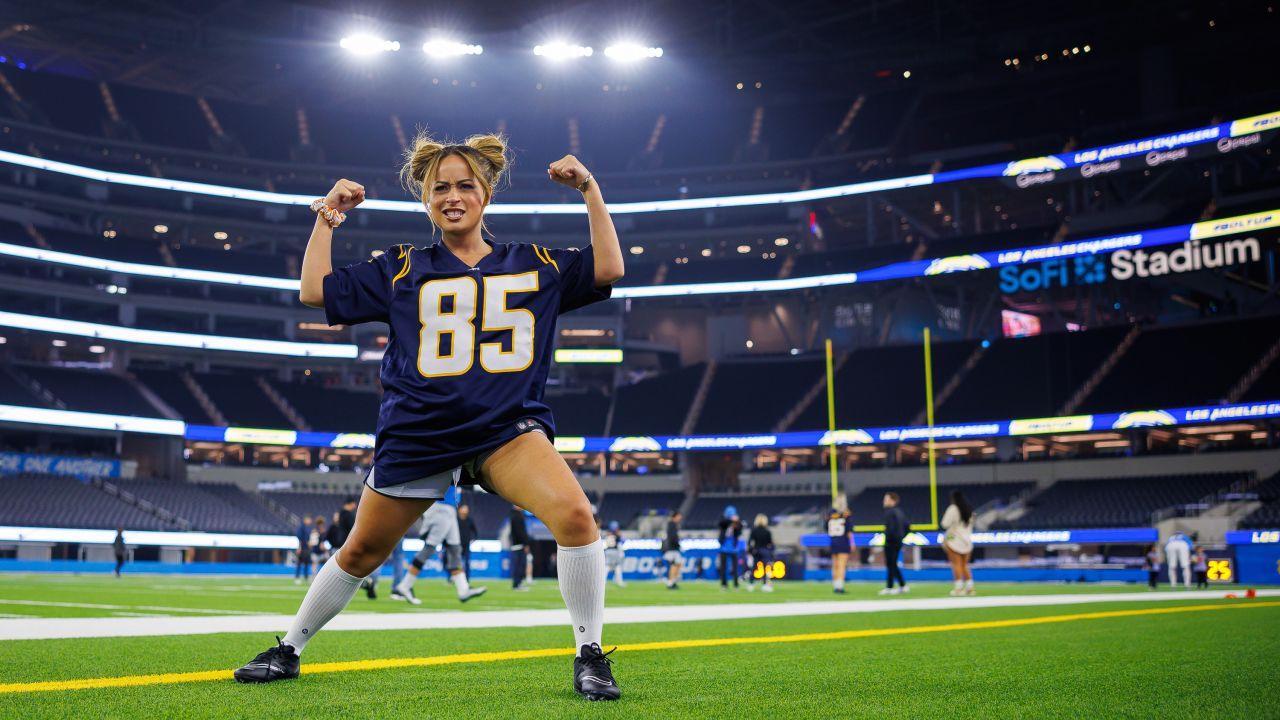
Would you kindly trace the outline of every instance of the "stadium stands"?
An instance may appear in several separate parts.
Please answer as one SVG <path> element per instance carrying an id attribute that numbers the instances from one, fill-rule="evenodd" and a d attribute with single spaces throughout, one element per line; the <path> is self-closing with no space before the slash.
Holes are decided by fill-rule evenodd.
<path id="1" fill-rule="evenodd" d="M 879 524 L 884 522 L 883 496 L 886 491 L 896 492 L 899 496 L 899 504 L 912 524 L 917 526 L 930 523 L 931 517 L 931 505 L 928 487 L 923 486 L 901 487 L 868 487 L 849 499 L 849 506 L 855 524 Z M 939 486 L 937 511 L 939 519 L 949 503 L 950 491 L 961 491 L 976 511 L 991 505 L 1001 505 L 1033 487 L 1035 483 L 1028 481 Z"/>
<path id="2" fill-rule="evenodd" d="M 85 482 L 63 476 L 24 474 L 2 478 L 4 502 L 0 504 L 0 525 L 48 527 L 113 529 L 120 527 L 131 530 L 168 530 L 176 528 L 161 521 L 157 516 L 110 495 Z"/>
<path id="3" fill-rule="evenodd" d="M 162 417 L 161 412 L 144 397 L 140 393 L 128 379 L 107 372 L 30 364 L 13 367 L 51 394 L 69 410 L 149 417 Z"/>
<path id="4" fill-rule="evenodd" d="M 1280 528 L 1280 473 L 1276 473 L 1253 488 L 1262 504 L 1256 509 L 1240 521 L 1239 528 L 1244 529 L 1271 529 Z"/>
<path id="5" fill-rule="evenodd" d="M 317 383 L 270 381 L 270 383 L 305 420 L 314 430 L 348 432 L 373 432 L 377 421 L 380 403 L 379 395 L 371 388 L 367 390 L 355 390 L 327 387 Z"/>
<path id="6" fill-rule="evenodd" d="M 800 398 L 823 377 L 825 362 L 821 357 L 791 358 L 747 359 L 723 362 L 718 365 L 704 406 L 694 430 L 695 434 L 720 434 L 769 432 L 795 406 Z"/>
<path id="7" fill-rule="evenodd" d="M 816 515 L 830 507 L 831 495 L 811 494 L 727 495 L 699 495 L 685 519 L 684 526 L 693 529 L 715 528 L 723 515 L 724 508 L 728 505 L 733 505 L 748 526 L 756 514 L 763 513 L 771 517 L 782 514 L 795 513 L 811 513 Z"/>
<path id="8" fill-rule="evenodd" d="M 203 373 L 194 373 L 195 380 L 209 396 L 213 403 L 232 425 L 265 428 L 293 428 L 292 423 L 263 393 L 253 376 L 245 374 Z"/>
<path id="9" fill-rule="evenodd" d="M 544 400 L 553 412 L 557 434 L 567 436 L 603 436 L 610 402 L 608 397 L 597 391 L 585 391 L 583 392 L 549 392 L 544 396 Z"/>
<path id="10" fill-rule="evenodd" d="M 165 369 L 131 368 L 131 373 L 143 383 L 163 401 L 180 414 L 184 421 L 191 424 L 216 425 L 216 423 L 206 412 L 184 382 L 179 372 Z"/>
<path id="11" fill-rule="evenodd" d="M 512 505 L 501 497 L 493 494 L 475 491 L 463 493 L 460 504 L 468 504 L 471 509 L 471 515 L 477 524 L 478 534 L 480 538 L 496 538 L 503 527 L 507 524 Z"/>
<path id="12" fill-rule="evenodd" d="M 686 496 L 681 492 L 607 492 L 597 508 L 597 515 L 606 524 L 611 521 L 617 521 L 624 527 L 629 526 L 638 516 L 652 512 L 660 514 L 667 514 L 679 508 Z"/>
<path id="13" fill-rule="evenodd" d="M 7 365 L 0 365 L 0 404 L 6 404 L 22 406 L 44 406 L 44 400 L 25 382 L 11 374 Z"/>
<path id="14" fill-rule="evenodd" d="M 1010 418 L 1047 417 L 1056 415 L 1071 396 L 1090 377 L 1117 346 L 1125 334 L 1126 328 L 1118 327 L 1079 333 L 1055 333 L 1032 337 L 995 340 L 960 384 L 954 393 L 935 409 L 937 422 L 952 423 Z"/>
<path id="15" fill-rule="evenodd" d="M 1133 477 L 1091 480 L 1066 480 L 1055 483 L 1028 500 L 1029 511 L 1013 521 L 998 523 L 1001 528 L 1031 529 L 1109 527 L 1137 527 L 1150 525 L 1153 513 L 1164 508 L 1193 503 L 1248 476 L 1237 472 L 1205 475 L 1179 475 L 1163 477 Z"/>
<path id="16" fill-rule="evenodd" d="M 907 424 L 925 407 L 923 354 L 920 345 L 905 345 L 861 349 L 854 351 L 848 361 L 836 374 L 835 389 L 836 427 L 843 428 L 877 427 Z M 978 345 L 972 341 L 936 343 L 933 349 L 933 380 L 935 391 L 945 384 Z M 826 396 L 820 394 L 801 414 L 791 428 L 798 431 L 828 428 Z"/>
<path id="17" fill-rule="evenodd" d="M 131 493 L 190 522 L 193 529 L 214 532 L 280 534 L 292 530 L 284 520 L 273 515 L 261 506 L 253 507 L 254 502 L 233 486 L 211 485 L 198 485 L 174 481 L 137 481 L 117 483 L 120 489 Z"/>
<path id="18" fill-rule="evenodd" d="M 334 493 L 301 492 L 283 491 L 264 491 L 262 496 L 287 510 L 300 518 L 305 516 L 318 517 L 324 517 L 327 522 L 331 521 L 333 513 L 339 510 L 347 495 Z"/>
<path id="19" fill-rule="evenodd" d="M 1171 327 L 1155 327 L 1142 332 L 1135 343 L 1085 401 L 1081 409 L 1090 412 L 1121 411 L 1146 408 L 1220 404 L 1236 382 L 1280 336 L 1280 315 L 1230 321 Z"/>
<path id="20" fill-rule="evenodd" d="M 699 363 L 616 389 L 617 398 L 611 434 L 623 436 L 638 435 L 660 435 L 678 432 L 688 413 L 689 408 L 705 370 L 705 363 Z"/>

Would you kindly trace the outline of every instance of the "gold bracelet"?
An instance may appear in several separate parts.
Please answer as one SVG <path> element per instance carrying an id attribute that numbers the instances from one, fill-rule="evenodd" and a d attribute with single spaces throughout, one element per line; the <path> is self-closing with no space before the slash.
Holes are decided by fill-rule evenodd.
<path id="1" fill-rule="evenodd" d="M 589 173 L 588 177 L 581 183 L 575 187 L 579 192 L 585 192 L 593 179 L 593 175 Z"/>

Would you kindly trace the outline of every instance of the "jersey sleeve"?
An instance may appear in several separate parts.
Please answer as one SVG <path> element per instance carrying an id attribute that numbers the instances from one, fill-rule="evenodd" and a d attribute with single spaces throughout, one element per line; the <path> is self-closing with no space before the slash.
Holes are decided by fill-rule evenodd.
<path id="1" fill-rule="evenodd" d="M 336 269 L 323 280 L 324 304 L 327 322 L 331 325 L 348 325 L 376 321 L 388 322 L 393 278 L 408 268 L 410 247 L 397 246 L 367 261 Z"/>
<path id="2" fill-rule="evenodd" d="M 595 285 L 594 248 L 589 246 L 583 250 L 542 248 L 558 270 L 561 286 L 560 312 L 567 312 L 611 298 L 612 285 L 599 288 Z"/>

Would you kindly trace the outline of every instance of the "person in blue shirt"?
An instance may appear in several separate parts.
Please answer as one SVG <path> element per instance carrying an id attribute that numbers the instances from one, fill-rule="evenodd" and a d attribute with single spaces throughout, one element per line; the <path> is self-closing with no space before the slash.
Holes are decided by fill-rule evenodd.
<path id="1" fill-rule="evenodd" d="M 384 393 L 377 425 L 373 468 L 368 474 L 351 537 L 317 575 L 285 638 L 234 673 L 240 682 L 265 682 L 299 675 L 299 656 L 315 633 L 347 605 L 362 579 L 377 570 L 409 526 L 463 477 L 532 512 L 546 525 L 559 545 L 557 563 L 560 588 L 569 612 L 575 642 L 574 689 L 591 700 L 620 698 L 601 641 L 605 573 L 603 549 L 588 500 L 573 473 L 552 445 L 556 425 L 543 396 L 559 314 L 607 299 L 624 271 L 622 251 L 598 182 L 578 159 L 569 154 L 547 166 L 547 178 L 583 194 L 592 244 L 579 252 L 524 243 L 495 243 L 484 236 L 483 214 L 506 173 L 509 151 L 502 137 L 478 134 L 459 144 L 443 144 L 420 132 L 407 154 L 401 177 L 420 198 L 440 240 L 424 247 L 398 245 L 366 262 L 334 270 L 330 259 L 334 230 L 365 198 L 365 187 L 345 178 L 311 207 L 318 215 L 303 261 L 300 301 L 324 310 L 331 326 L 381 321 L 390 327 L 380 375 Z"/>
<path id="2" fill-rule="evenodd" d="M 720 583 L 722 590 L 728 590 L 728 581 L 731 575 L 735 589 L 739 589 L 739 574 L 737 570 L 739 551 L 739 540 L 742 529 L 742 523 L 735 506 L 730 505 L 725 507 L 719 526 L 718 540 L 720 545 L 718 554 Z"/>

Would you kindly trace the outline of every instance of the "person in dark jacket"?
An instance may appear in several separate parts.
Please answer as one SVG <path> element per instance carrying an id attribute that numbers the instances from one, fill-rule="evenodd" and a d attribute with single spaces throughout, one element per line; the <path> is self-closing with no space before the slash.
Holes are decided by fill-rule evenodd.
<path id="1" fill-rule="evenodd" d="M 880 595 L 893 595 L 909 592 L 909 587 L 906 582 L 899 564 L 899 556 L 902 550 L 904 540 L 911 529 L 904 512 L 898 507 L 899 497 L 895 492 L 887 492 L 883 499 L 883 507 L 885 508 L 884 557 L 887 574 L 886 587 L 880 591 Z M 897 582 L 900 587 L 894 587 Z"/>
<path id="2" fill-rule="evenodd" d="M 478 527 L 470 512 L 470 507 L 466 504 L 460 504 L 457 509 L 457 515 L 461 545 L 462 566 L 465 577 L 470 580 L 471 543 L 478 537 Z"/>
<path id="3" fill-rule="evenodd" d="M 525 582 L 527 557 L 526 549 L 530 541 L 526 524 L 524 510 L 518 506 L 513 506 L 510 515 L 510 552 L 512 579 L 512 586 L 514 590 L 525 591 L 529 589 Z"/>
<path id="4" fill-rule="evenodd" d="M 676 511 L 671 516 L 666 525 L 665 537 L 662 545 L 663 559 L 667 564 L 667 577 L 666 584 L 668 589 L 678 589 L 683 562 L 683 556 L 681 550 L 679 530 L 683 517 L 680 512 Z"/>
<path id="5" fill-rule="evenodd" d="M 340 510 L 335 516 L 334 524 L 330 530 L 331 534 L 330 543 L 334 552 L 343 545 L 354 527 L 356 517 L 357 499 L 353 496 L 346 496 Z M 361 586 L 365 591 L 369 599 L 376 599 L 376 585 L 379 573 L 375 572 L 362 581 Z"/>
<path id="6" fill-rule="evenodd" d="M 734 588 L 739 588 L 739 580 L 737 568 L 738 560 L 738 545 L 742 527 L 741 520 L 735 507 L 731 505 L 726 507 L 719 525 L 719 533 L 718 538 L 720 546 L 718 555 L 720 583 L 723 590 L 728 590 L 728 578 L 732 576 Z"/>
<path id="7" fill-rule="evenodd" d="M 116 535 L 113 542 L 113 547 L 116 563 L 114 573 L 116 577 L 120 577 L 122 568 L 125 561 L 126 553 L 126 546 L 123 537 L 123 528 L 118 526 Z"/>
<path id="8" fill-rule="evenodd" d="M 762 572 L 763 592 L 773 592 L 771 582 L 773 573 L 774 549 L 772 534 L 768 527 L 768 516 L 758 513 L 754 520 L 752 529 L 748 538 L 747 548 L 750 558 L 747 569 L 748 591 L 754 591 L 754 581 L 757 568 Z"/>
<path id="9" fill-rule="evenodd" d="M 312 517 L 308 515 L 303 517 L 301 522 L 295 532 L 295 536 L 298 542 L 297 555 L 295 567 L 295 584 L 299 584 L 305 579 L 310 581 L 310 568 L 311 556 L 309 542 L 312 529 Z"/>

